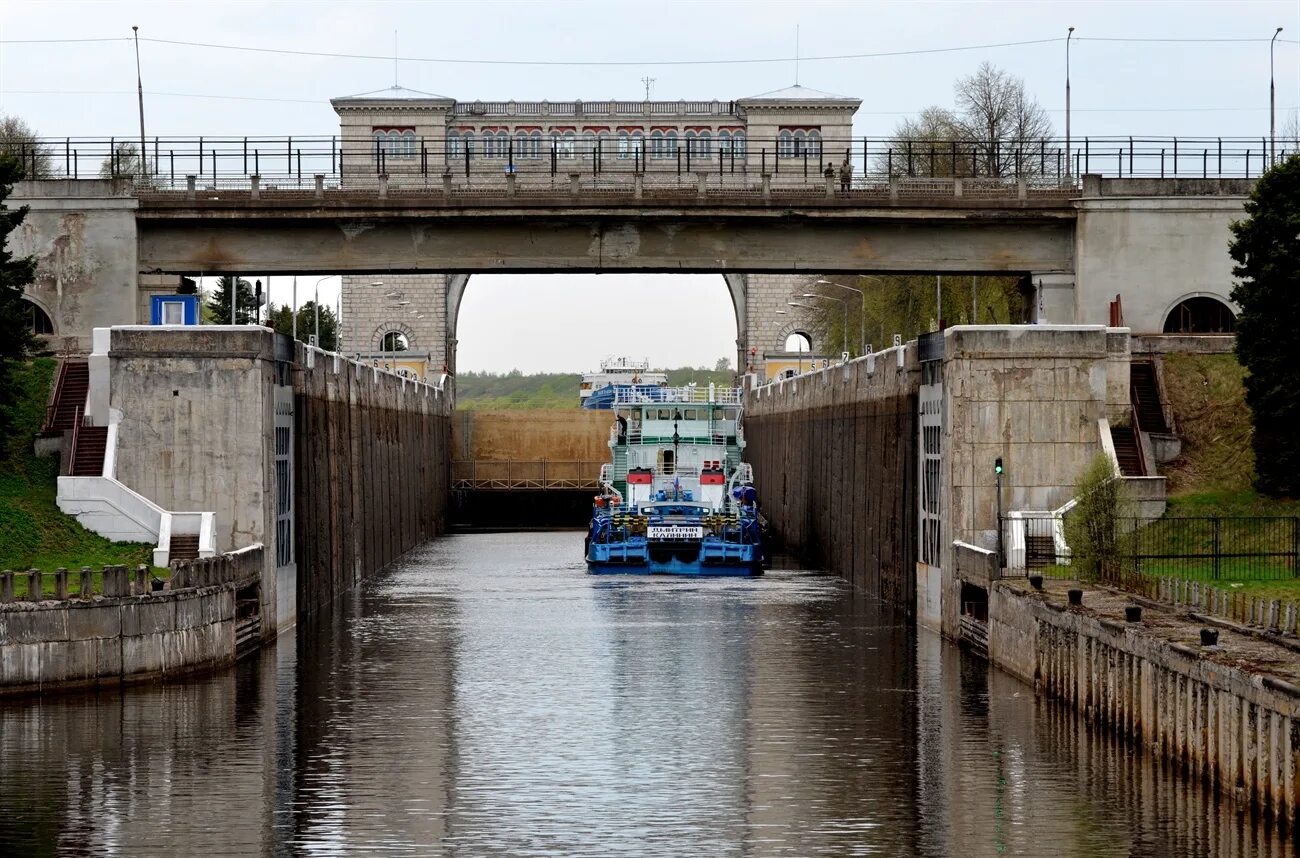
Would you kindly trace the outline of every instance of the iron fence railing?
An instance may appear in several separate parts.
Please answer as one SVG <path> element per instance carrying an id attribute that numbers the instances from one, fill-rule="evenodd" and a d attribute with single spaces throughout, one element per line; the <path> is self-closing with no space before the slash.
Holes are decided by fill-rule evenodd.
<path id="1" fill-rule="evenodd" d="M 562 461 L 548 460 L 508 461 L 459 460 L 451 462 L 452 488 L 466 490 L 561 490 L 598 489 L 602 462 L 575 460 Z"/>
<path id="2" fill-rule="evenodd" d="M 1022 516 L 1005 520 L 1009 542 L 1018 548 L 1008 552 L 1008 574 L 1022 575 L 1032 571 L 1069 578 L 1087 573 L 1113 584 L 1129 584 L 1130 580 L 1169 577 L 1204 580 L 1256 580 L 1300 577 L 1300 517 L 1169 517 L 1154 519 L 1123 517 L 1092 531 L 1087 538 L 1095 548 L 1091 553 L 1069 543 L 1071 530 L 1058 516 Z"/>
<path id="3" fill-rule="evenodd" d="M 713 175 L 749 177 L 756 185 L 764 174 L 779 183 L 833 184 L 845 190 L 892 177 L 968 180 L 970 196 L 989 193 L 1003 183 L 1020 181 L 1051 186 L 1073 186 L 1083 174 L 1125 177 L 1255 178 L 1270 164 L 1300 150 L 1296 140 L 1280 141 L 1272 148 L 1267 138 L 1179 137 L 1087 137 L 1069 142 L 1053 138 L 1013 141 L 923 140 L 905 141 L 859 137 L 777 138 L 699 136 L 693 138 L 646 135 L 504 134 L 417 136 L 411 131 L 394 139 L 379 131 L 374 136 L 218 136 L 146 138 L 144 165 L 137 158 L 138 139 L 113 137 L 45 138 L 9 147 L 35 175 L 45 178 L 130 177 L 153 188 L 185 188 L 187 176 L 195 176 L 201 188 L 249 187 L 249 176 L 258 175 L 267 187 L 312 187 L 316 175 L 324 176 L 327 186 L 344 186 L 381 175 L 430 177 L 455 176 L 462 182 L 478 176 L 527 175 Z"/>

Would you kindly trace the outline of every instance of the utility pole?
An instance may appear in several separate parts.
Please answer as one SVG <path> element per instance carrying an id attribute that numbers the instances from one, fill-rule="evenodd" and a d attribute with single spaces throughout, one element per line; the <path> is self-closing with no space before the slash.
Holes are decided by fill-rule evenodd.
<path id="1" fill-rule="evenodd" d="M 1066 46 L 1066 73 L 1065 90 L 1066 112 L 1066 177 L 1067 181 L 1072 179 L 1071 127 L 1071 103 L 1070 80 L 1070 42 L 1075 28 L 1071 26 L 1068 30 Z"/>
<path id="2" fill-rule="evenodd" d="M 977 276 L 972 274 L 972 313 L 970 323 L 973 325 L 978 323 L 977 320 L 978 311 L 977 306 Z"/>
<path id="3" fill-rule="evenodd" d="M 1274 66 L 1273 60 L 1274 54 L 1274 44 L 1278 35 L 1283 31 L 1283 27 L 1278 27 L 1270 41 L 1270 140 L 1270 156 L 1269 161 L 1270 165 L 1276 163 L 1275 120 L 1275 99 Z"/>
<path id="4" fill-rule="evenodd" d="M 936 275 L 936 329 L 941 331 L 943 327 L 942 316 L 941 291 L 941 275 Z"/>
<path id="5" fill-rule="evenodd" d="M 139 156 L 142 185 L 148 174 L 146 156 L 145 131 L 142 81 L 138 40 L 138 26 L 132 26 L 135 49 L 135 53 L 137 65 L 137 80 L 140 135 L 140 149 Z"/>
<path id="6" fill-rule="evenodd" d="M 292 297 L 291 302 L 292 308 L 291 312 L 292 320 L 292 338 L 296 343 L 298 339 L 297 332 L 297 275 L 294 275 L 292 289 Z"/>

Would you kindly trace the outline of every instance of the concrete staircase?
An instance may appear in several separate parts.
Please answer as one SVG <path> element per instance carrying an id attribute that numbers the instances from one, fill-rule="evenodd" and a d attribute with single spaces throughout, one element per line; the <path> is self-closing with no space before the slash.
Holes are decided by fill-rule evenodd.
<path id="1" fill-rule="evenodd" d="M 199 534 L 172 534 L 169 541 L 169 563 L 179 560 L 199 559 L 200 539 Z"/>
<path id="2" fill-rule="evenodd" d="M 1131 365 L 1130 379 L 1131 397 L 1138 424 L 1142 431 L 1150 433 L 1166 433 L 1170 431 L 1161 406 L 1158 383 L 1154 364 L 1149 361 L 1134 361 Z"/>
<path id="3" fill-rule="evenodd" d="M 626 497 L 627 485 L 626 481 L 628 468 L 627 461 L 627 452 L 626 448 L 619 448 L 615 447 L 613 454 L 613 467 L 612 482 L 616 490 Z"/>
<path id="4" fill-rule="evenodd" d="M 54 396 L 47 410 L 46 418 L 41 431 L 41 435 L 57 435 L 65 431 L 73 429 L 79 411 L 85 408 L 89 386 L 89 367 L 86 361 L 65 360 L 60 366 L 54 389 Z"/>
<path id="5" fill-rule="evenodd" d="M 1136 429 L 1131 426 L 1115 426 L 1110 427 L 1111 438 L 1122 476 L 1146 476 L 1142 467 L 1142 459 L 1139 446 L 1140 442 Z"/>
<path id="6" fill-rule="evenodd" d="M 74 434 L 74 440 L 68 476 L 83 476 L 98 477 L 103 475 L 104 463 L 108 432 L 108 427 L 88 426 L 76 427 Z"/>
<path id="7" fill-rule="evenodd" d="M 1056 551 L 1053 537 L 1049 535 L 1031 535 L 1027 534 L 1025 538 L 1025 565 L 1027 569 L 1040 569 L 1056 563 Z"/>

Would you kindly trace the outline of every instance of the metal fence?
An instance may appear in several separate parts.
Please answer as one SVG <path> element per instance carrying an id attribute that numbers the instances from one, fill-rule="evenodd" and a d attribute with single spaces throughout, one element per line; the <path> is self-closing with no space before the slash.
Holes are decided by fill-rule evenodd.
<path id="1" fill-rule="evenodd" d="M 602 461 L 563 461 L 541 460 L 519 461 L 486 461 L 458 460 L 451 463 L 453 489 L 467 490 L 571 490 L 598 489 Z"/>
<path id="2" fill-rule="evenodd" d="M 189 175 L 204 189 L 248 188 L 254 174 L 269 188 L 311 188 L 318 174 L 333 188 L 388 174 L 397 184 L 418 177 L 429 183 L 448 175 L 463 182 L 486 176 L 672 176 L 696 178 L 701 175 L 743 177 L 757 184 L 765 174 L 777 182 L 818 185 L 830 180 L 843 189 L 862 187 L 894 177 L 968 180 L 967 196 L 995 191 L 999 184 L 1019 182 L 1050 186 L 1074 186 L 1081 175 L 1090 173 L 1114 177 L 1256 178 L 1272 163 L 1297 152 L 1296 141 L 1281 141 L 1272 149 L 1267 138 L 1087 137 L 1069 142 L 1054 138 L 1001 142 L 824 137 L 815 141 L 742 137 L 725 143 L 717 138 L 692 140 L 551 135 L 545 138 L 490 134 L 475 140 L 457 136 L 407 136 L 400 139 L 330 136 L 146 137 L 144 164 L 137 158 L 138 139 L 88 137 L 45 138 L 13 148 L 32 174 L 45 178 L 131 177 L 140 184 L 160 189 L 184 189 Z"/>
<path id="3" fill-rule="evenodd" d="M 1064 577 L 1092 574 L 1111 583 L 1123 584 L 1130 578 L 1173 577 L 1204 580 L 1255 580 L 1300 577 L 1300 517 L 1174 517 L 1154 519 L 1122 518 L 1115 521 L 1114 531 L 1091 533 L 1089 541 L 1100 548 L 1097 559 L 1081 557 L 1080 546 L 1069 544 L 1071 529 L 1061 516 L 1023 516 L 1005 519 L 1008 574 L 1021 575 L 1033 571 Z"/>

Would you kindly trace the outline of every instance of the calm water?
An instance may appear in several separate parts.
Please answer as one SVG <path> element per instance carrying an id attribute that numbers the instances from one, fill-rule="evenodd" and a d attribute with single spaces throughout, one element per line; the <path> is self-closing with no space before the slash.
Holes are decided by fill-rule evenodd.
<path id="1" fill-rule="evenodd" d="M 787 570 L 757 580 L 685 581 L 588 576 L 579 561 L 582 533 L 454 536 L 430 544 L 375 579 L 325 623 L 306 627 L 232 671 L 186 684 L 0 705 L 0 855 L 487 855 L 642 856 L 985 855 L 1126 856 L 1291 855 L 1291 846 L 1081 724 L 1025 687 L 853 596 L 835 579 Z"/>

